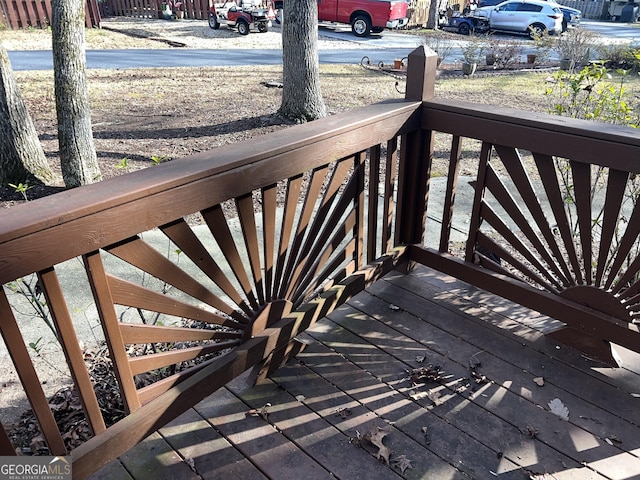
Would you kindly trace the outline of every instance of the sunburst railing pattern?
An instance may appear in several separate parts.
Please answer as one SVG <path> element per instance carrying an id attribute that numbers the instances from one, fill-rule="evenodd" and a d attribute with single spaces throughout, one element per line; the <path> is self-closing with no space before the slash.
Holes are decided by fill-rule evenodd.
<path id="1" fill-rule="evenodd" d="M 368 198 L 388 197 L 387 216 L 393 213 L 394 178 L 397 141 L 379 146 L 207 208 L 191 216 L 191 223 L 182 218 L 160 226 L 157 233 L 137 235 L 83 256 L 96 299 L 127 410 L 134 411 L 212 361 L 217 356 L 260 333 L 281 318 L 363 266 L 364 257 L 379 256 L 393 235 L 392 222 L 381 225 L 377 208 L 365 212 Z M 388 151 L 389 176 L 378 182 L 381 151 Z M 392 187 L 386 194 L 379 185 Z M 371 223 L 365 236 L 365 219 Z M 364 237 L 374 240 L 367 244 Z"/>
<path id="2" fill-rule="evenodd" d="M 439 251 L 427 250 L 410 255 L 443 270 L 568 323 L 572 328 L 570 336 L 586 335 L 615 342 L 636 350 L 640 349 L 639 324 L 640 210 L 637 204 L 639 191 L 637 177 L 640 166 L 635 160 L 640 158 L 640 143 L 636 130 L 576 121 L 567 126 L 566 119 L 547 117 L 542 122 L 536 114 L 523 114 L 517 120 L 508 109 L 495 108 L 489 113 L 475 107 L 466 110 L 432 101 L 424 116 L 425 123 L 439 139 L 431 142 L 431 155 L 437 157 L 440 146 L 449 144 L 449 169 L 441 221 Z M 460 166 L 465 145 L 465 170 L 477 169 L 471 184 L 472 200 L 466 205 L 456 201 Z M 463 246 L 451 240 L 455 216 L 467 218 Z"/>
<path id="3" fill-rule="evenodd" d="M 481 160 L 481 167 L 484 171 L 484 193 L 478 193 L 479 217 L 483 219 L 484 227 L 478 228 L 476 235 L 476 246 L 486 252 L 492 252 L 527 282 L 537 287 L 603 310 L 608 313 L 631 322 L 638 318 L 638 256 L 640 225 L 640 210 L 637 204 L 638 185 L 630 172 L 611 169 L 534 153 L 530 171 L 525 170 L 522 156 L 517 149 L 495 145 L 494 150 L 504 174 L 499 175 L 493 165 L 494 161 L 486 157 Z M 508 269 L 491 266 L 505 274 L 510 274 Z M 505 215 L 497 213 L 498 208 L 502 208 Z M 492 238 L 494 231 L 498 238 Z"/>

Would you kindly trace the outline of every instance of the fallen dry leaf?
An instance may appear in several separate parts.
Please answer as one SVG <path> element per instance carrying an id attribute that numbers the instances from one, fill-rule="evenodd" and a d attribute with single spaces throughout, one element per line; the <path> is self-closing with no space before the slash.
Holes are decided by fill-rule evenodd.
<path id="1" fill-rule="evenodd" d="M 254 416 L 259 416 L 263 418 L 266 422 L 268 419 L 268 408 L 272 406 L 270 403 L 266 403 L 264 406 L 259 409 L 252 409 L 247 412 L 247 415 Z"/>
<path id="2" fill-rule="evenodd" d="M 428 394 L 425 392 L 418 392 L 412 391 L 409 395 L 410 398 L 415 401 L 418 401 L 426 397 L 428 397 Z"/>
<path id="3" fill-rule="evenodd" d="M 427 395 L 428 398 L 433 402 L 435 406 L 439 406 L 444 402 L 440 399 L 441 395 L 438 391 L 429 391 Z"/>
<path id="4" fill-rule="evenodd" d="M 404 474 L 406 469 L 411 468 L 413 468 L 412 461 L 408 459 L 405 455 L 401 455 L 396 458 L 395 457 L 392 461 L 393 466 L 398 468 L 399 470 L 400 468 L 401 473 Z"/>
<path id="5" fill-rule="evenodd" d="M 483 351 L 481 351 L 469 357 L 469 367 L 472 371 L 473 370 L 481 366 L 483 366 L 482 365 L 481 361 L 476 357 Z"/>
<path id="6" fill-rule="evenodd" d="M 430 364 L 426 366 L 422 367 L 415 368 L 409 371 L 409 378 L 414 385 L 416 384 L 425 383 L 429 381 L 436 382 L 440 382 L 443 378 L 443 373 L 440 366 L 435 366 Z"/>
<path id="7" fill-rule="evenodd" d="M 544 378 L 542 377 L 537 377 L 533 379 L 534 383 L 537 383 L 535 384 L 541 387 L 544 386 Z"/>
<path id="8" fill-rule="evenodd" d="M 559 398 L 555 398 L 548 403 L 551 412 L 564 420 L 569 421 L 569 411 L 568 409 Z"/>
<path id="9" fill-rule="evenodd" d="M 334 413 L 338 416 L 343 419 L 345 419 L 351 415 L 352 414 L 352 410 L 349 408 L 344 407 L 339 409 Z"/>
<path id="10" fill-rule="evenodd" d="M 383 444 L 383 438 L 390 433 L 379 428 L 374 432 L 372 432 L 363 436 L 364 439 L 379 449 L 376 454 L 376 458 L 383 461 L 387 465 L 389 465 L 389 459 L 391 452 L 391 450 Z"/>
<path id="11" fill-rule="evenodd" d="M 611 435 L 608 437 L 612 442 L 617 443 L 622 443 L 622 439 L 621 441 L 616 435 Z"/>
<path id="12" fill-rule="evenodd" d="M 421 429 L 422 433 L 424 437 L 425 442 L 428 446 L 431 443 L 429 437 L 428 427 L 424 426 Z"/>

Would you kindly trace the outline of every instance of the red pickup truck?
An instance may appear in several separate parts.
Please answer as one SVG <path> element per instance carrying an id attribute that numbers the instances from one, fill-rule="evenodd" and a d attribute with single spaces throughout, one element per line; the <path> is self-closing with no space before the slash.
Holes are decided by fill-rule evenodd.
<path id="1" fill-rule="evenodd" d="M 377 33 L 381 32 L 386 28 L 396 28 L 406 25 L 408 21 L 407 15 L 408 5 L 407 0 L 318 0 L 318 20 L 350 24 L 354 34 L 359 37 L 367 36 L 372 32 Z M 277 19 L 281 19 L 281 10 L 283 6 L 284 0 L 276 0 L 273 5 L 276 10 Z"/>

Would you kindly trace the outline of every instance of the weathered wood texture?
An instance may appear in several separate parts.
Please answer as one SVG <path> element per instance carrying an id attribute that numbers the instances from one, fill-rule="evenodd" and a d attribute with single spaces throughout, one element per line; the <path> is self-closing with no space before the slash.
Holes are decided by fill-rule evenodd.
<path id="1" fill-rule="evenodd" d="M 308 330 L 305 340 L 307 348 L 262 384 L 251 387 L 238 378 L 159 431 L 164 443 L 156 435 L 109 466 L 123 465 L 137 479 L 163 467 L 177 473 L 176 458 L 183 458 L 185 467 L 171 478 L 218 478 L 218 474 L 245 478 L 438 478 L 579 479 L 634 478 L 640 474 L 640 417 L 632 411 L 640 375 L 624 368 L 612 369 L 545 338 L 540 329 L 553 320 L 421 266 L 409 276 L 391 273 Z M 382 442 L 391 449 L 391 467 L 376 459 L 377 448 L 357 438 L 379 428 L 388 433 Z M 426 369 L 437 365 L 439 373 L 429 380 L 411 382 L 413 369 Z M 558 397 L 569 410 L 568 422 L 551 413 L 548 403 Z M 403 455 L 412 467 L 399 471 Z M 630 416 L 622 420 L 619 411 L 630 411 Z M 265 417 L 256 414 L 268 403 Z M 145 455 L 153 447 L 162 454 Z M 618 380 L 620 374 L 632 379 L 626 382 Z M 533 381 L 542 377 L 542 387 Z"/>

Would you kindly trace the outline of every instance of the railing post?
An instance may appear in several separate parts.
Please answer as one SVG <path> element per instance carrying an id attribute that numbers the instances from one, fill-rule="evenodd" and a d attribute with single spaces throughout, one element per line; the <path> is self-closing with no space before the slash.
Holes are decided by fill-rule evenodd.
<path id="1" fill-rule="evenodd" d="M 428 100 L 434 98 L 436 72 L 437 68 L 437 54 L 430 49 L 425 50 L 425 46 L 420 46 L 411 52 L 408 56 L 407 78 L 405 98 L 408 100 Z"/>
<path id="2" fill-rule="evenodd" d="M 399 172 L 396 244 L 404 244 L 423 243 L 426 218 L 430 173 L 433 150 L 432 133 L 419 129 L 405 135 L 402 139 Z M 407 100 L 424 101 L 433 98 L 434 94 L 437 63 L 437 55 L 429 49 L 426 53 L 422 45 L 409 54 L 405 97 Z M 422 108 L 416 110 L 416 115 L 422 116 Z"/>

